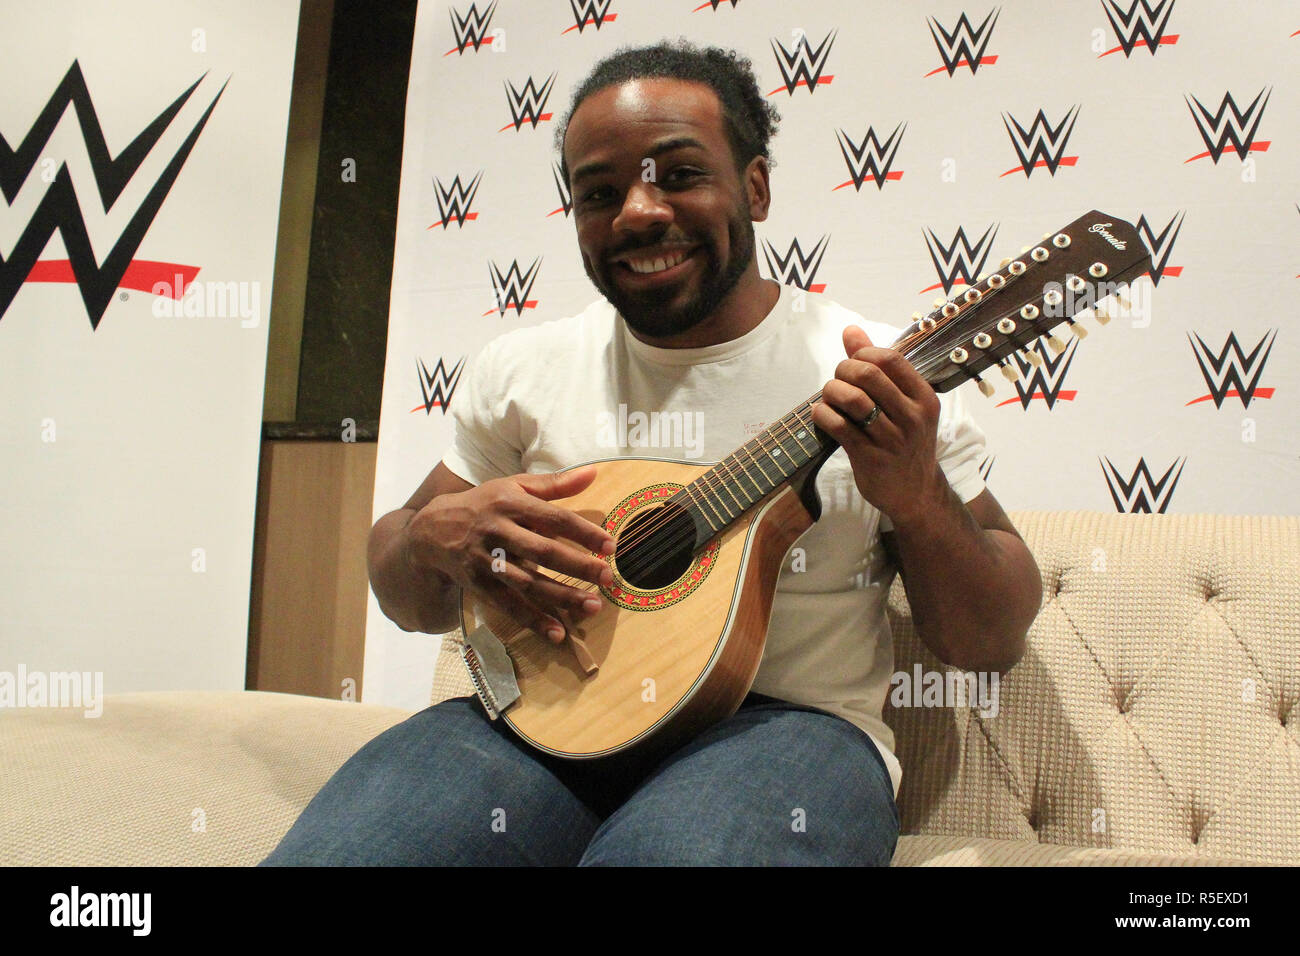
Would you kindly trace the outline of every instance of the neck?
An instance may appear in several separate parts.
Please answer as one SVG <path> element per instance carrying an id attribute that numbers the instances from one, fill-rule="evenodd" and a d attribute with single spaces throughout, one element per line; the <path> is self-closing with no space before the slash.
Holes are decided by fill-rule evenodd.
<path id="1" fill-rule="evenodd" d="M 688 511 L 695 525 L 698 545 L 734 521 L 750 507 L 782 485 L 810 467 L 807 477 L 813 477 L 820 466 L 839 446 L 834 439 L 812 424 L 811 406 L 822 399 L 820 390 L 694 481 L 685 490 Z"/>
<path id="2" fill-rule="evenodd" d="M 779 298 L 780 283 L 764 279 L 759 275 L 756 262 L 751 260 L 750 266 L 716 310 L 698 324 L 683 332 L 663 337 L 654 337 L 643 335 L 629 328 L 629 332 L 640 341 L 655 347 L 669 349 L 697 348 L 720 344 L 739 338 L 756 328 L 769 314 Z"/>

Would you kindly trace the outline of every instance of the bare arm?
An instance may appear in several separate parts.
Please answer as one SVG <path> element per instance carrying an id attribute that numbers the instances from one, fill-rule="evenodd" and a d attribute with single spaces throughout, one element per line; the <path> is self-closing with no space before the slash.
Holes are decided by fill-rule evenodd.
<path id="1" fill-rule="evenodd" d="M 970 671 L 1004 671 L 1014 665 L 1024 654 L 1026 634 L 1041 604 L 1041 578 L 1035 560 L 995 498 L 987 489 L 964 506 L 943 480 L 940 501 L 906 525 L 882 535 L 886 551 L 900 569 L 917 633 L 943 662 Z"/>
<path id="2" fill-rule="evenodd" d="M 405 630 L 435 633 L 452 630 L 459 621 L 459 594 L 466 590 L 506 611 L 518 623 L 554 640 L 563 640 L 566 616 L 584 617 L 599 612 L 601 602 L 590 591 L 560 584 L 543 571 L 549 570 L 596 584 L 613 583 L 609 566 L 591 553 L 613 553 L 613 539 L 603 528 L 549 501 L 577 494 L 595 478 L 595 468 L 581 468 L 554 474 L 521 474 L 472 486 L 439 463 L 404 506 L 376 521 L 368 541 L 368 566 L 373 590 L 384 613 Z"/>
<path id="3" fill-rule="evenodd" d="M 403 507 L 386 514 L 375 523 L 368 538 L 367 559 L 370 582 L 382 611 L 404 630 L 438 633 L 452 630 L 458 622 L 458 589 L 450 577 L 434 569 L 418 572 L 409 559 L 409 538 L 406 533 L 410 522 L 422 508 L 438 496 L 468 491 L 475 486 L 455 475 L 439 462 Z"/>

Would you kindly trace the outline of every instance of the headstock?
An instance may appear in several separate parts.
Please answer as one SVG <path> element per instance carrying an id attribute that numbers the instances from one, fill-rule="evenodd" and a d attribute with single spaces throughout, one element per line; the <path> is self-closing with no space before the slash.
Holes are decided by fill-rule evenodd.
<path id="1" fill-rule="evenodd" d="M 1075 317 L 1090 311 L 1101 325 L 1110 320 L 1108 299 L 1114 296 L 1123 309 L 1122 289 L 1151 268 L 1150 256 L 1136 229 L 1127 222 L 1094 210 L 1056 231 L 1015 257 L 1003 260 L 998 271 L 990 273 L 946 302 L 941 300 L 929 315 L 914 314 L 912 323 L 892 348 L 902 352 L 937 392 L 949 391 L 969 379 L 977 379 L 983 393 L 992 395 L 993 386 L 979 375 L 996 364 L 1011 381 L 1018 377 L 1009 356 L 1019 351 L 1028 363 L 1041 364 L 1041 358 L 1027 347 L 1045 334 L 1050 348 L 1059 353 L 1066 345 L 1051 329 L 1064 323 L 1069 333 L 1082 339 L 1088 331 Z"/>

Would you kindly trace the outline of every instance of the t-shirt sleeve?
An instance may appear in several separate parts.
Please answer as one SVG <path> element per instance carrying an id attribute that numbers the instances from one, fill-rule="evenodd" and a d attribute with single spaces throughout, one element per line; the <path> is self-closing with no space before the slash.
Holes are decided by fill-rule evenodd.
<path id="1" fill-rule="evenodd" d="M 467 366 L 450 408 L 454 431 L 451 447 L 444 455 L 443 464 L 456 475 L 475 485 L 522 472 L 522 446 L 516 405 L 508 399 L 505 387 L 509 372 L 503 367 L 504 357 L 494 341 L 482 349 Z"/>
<path id="2" fill-rule="evenodd" d="M 961 388 L 940 395 L 941 410 L 937 428 L 936 454 L 940 465 L 952 489 L 963 503 L 969 503 L 986 488 L 979 468 L 987 455 L 985 435 L 968 411 Z M 893 526 L 888 516 L 881 514 L 881 531 L 893 530 Z"/>

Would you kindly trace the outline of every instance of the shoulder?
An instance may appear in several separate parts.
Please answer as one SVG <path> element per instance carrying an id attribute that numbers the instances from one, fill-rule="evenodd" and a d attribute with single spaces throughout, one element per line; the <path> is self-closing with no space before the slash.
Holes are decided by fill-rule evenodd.
<path id="1" fill-rule="evenodd" d="M 540 371 L 553 370 L 555 362 L 571 367 L 575 358 L 586 352 L 603 350 L 612 343 L 615 324 L 615 313 L 612 306 L 600 299 L 574 315 L 512 330 L 496 337 L 483 346 L 473 364 L 479 374 L 513 378 L 532 369 Z"/>
<path id="2" fill-rule="evenodd" d="M 890 346 L 903 332 L 902 326 L 883 321 L 873 315 L 860 313 L 820 294 L 813 293 L 808 295 L 809 309 L 817 334 L 833 338 L 838 347 L 842 349 L 841 338 L 844 327 L 855 325 L 864 330 L 875 346 Z"/>

